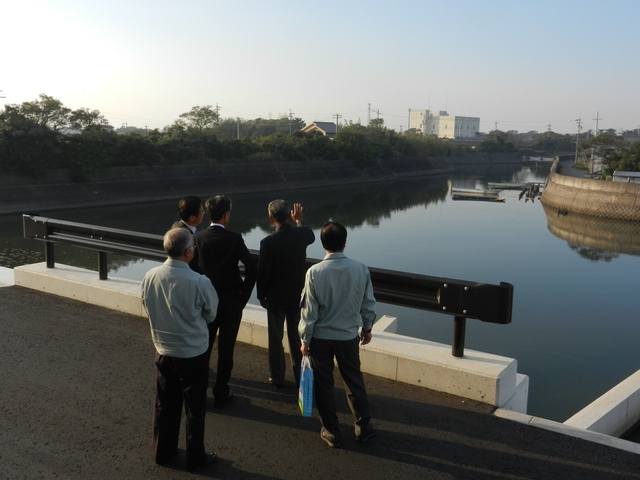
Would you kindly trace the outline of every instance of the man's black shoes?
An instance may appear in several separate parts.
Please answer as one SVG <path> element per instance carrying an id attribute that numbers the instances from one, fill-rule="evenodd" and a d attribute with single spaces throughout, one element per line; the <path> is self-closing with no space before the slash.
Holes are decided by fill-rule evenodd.
<path id="1" fill-rule="evenodd" d="M 215 398 L 214 404 L 214 408 L 223 408 L 233 401 L 234 395 L 230 388 L 228 392 L 228 393 L 225 397 L 221 398 Z"/>
<path id="2" fill-rule="evenodd" d="M 278 388 L 284 388 L 284 383 L 276 383 L 271 376 L 270 378 L 269 376 L 268 382 L 273 385 L 277 387 Z"/>
<path id="3" fill-rule="evenodd" d="M 359 443 L 365 443 L 373 436 L 374 432 L 374 430 L 371 424 L 367 424 L 365 428 L 364 429 L 360 429 L 360 432 L 356 434 L 355 440 Z"/>
<path id="4" fill-rule="evenodd" d="M 191 472 L 200 467 L 211 464 L 217 460 L 217 455 L 214 451 L 209 453 L 206 453 L 204 458 L 197 462 L 187 464 L 187 471 Z"/>

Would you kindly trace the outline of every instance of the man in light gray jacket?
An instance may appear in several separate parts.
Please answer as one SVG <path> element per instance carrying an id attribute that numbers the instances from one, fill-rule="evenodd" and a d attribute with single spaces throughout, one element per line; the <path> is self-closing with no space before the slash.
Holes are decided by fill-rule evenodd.
<path id="1" fill-rule="evenodd" d="M 212 462 L 216 459 L 216 453 L 205 453 L 204 434 L 206 407 L 206 390 L 208 382 L 208 352 L 209 339 L 208 324 L 215 320 L 218 304 L 218 296 L 210 280 L 206 277 L 195 272 L 188 265 L 193 258 L 195 246 L 193 236 L 188 229 L 176 228 L 165 233 L 163 246 L 168 258 L 163 264 L 148 271 L 142 282 L 142 300 L 149 317 L 152 339 L 156 349 L 155 362 L 157 369 L 157 384 L 153 415 L 152 455 L 156 463 L 163 464 L 169 461 L 177 451 L 183 406 L 186 412 L 186 466 L 189 471 Z"/>
<path id="2" fill-rule="evenodd" d="M 322 425 L 321 438 L 332 448 L 340 445 L 339 424 L 335 405 L 333 371 L 335 358 L 345 385 L 348 403 L 353 414 L 356 441 L 363 443 L 369 440 L 374 433 L 370 420 L 369 404 L 360 366 L 359 344 L 366 345 L 372 340 L 371 332 L 376 316 L 374 309 L 375 303 L 369 270 L 364 264 L 346 257 L 343 252 L 346 244 L 347 232 L 344 226 L 337 222 L 330 221 L 323 226 L 321 233 L 321 241 L 326 253 L 325 259 L 307 270 L 301 304 L 301 319 L 299 325 L 299 332 L 301 339 L 301 354 L 309 355 L 314 373 L 315 398 Z"/>

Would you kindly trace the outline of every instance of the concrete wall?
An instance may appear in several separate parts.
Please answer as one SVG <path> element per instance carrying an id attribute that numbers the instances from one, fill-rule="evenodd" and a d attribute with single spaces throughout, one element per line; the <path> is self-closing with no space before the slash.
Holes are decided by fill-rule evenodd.
<path id="1" fill-rule="evenodd" d="M 565 425 L 617 437 L 621 437 L 632 427 L 640 421 L 640 369 L 615 387 L 564 422 Z"/>
<path id="2" fill-rule="evenodd" d="M 194 165 L 112 168 L 100 173 L 91 175 L 82 183 L 71 182 L 67 170 L 48 171 L 45 177 L 36 179 L 14 175 L 0 175 L 0 215 L 18 213 L 39 213 L 47 210 L 90 206 L 95 205 L 105 206 L 176 199 L 186 195 L 197 195 L 205 198 L 215 193 L 231 194 L 265 192 L 280 192 L 297 189 L 393 181 L 404 178 L 416 178 L 450 174 L 454 169 L 490 167 L 497 165 L 511 165 L 519 161 L 519 156 L 479 153 L 475 153 L 456 157 L 394 158 L 367 168 L 357 168 L 346 162 L 335 161 L 248 163 L 241 162 Z"/>
<path id="3" fill-rule="evenodd" d="M 362 371 L 378 376 L 451 394 L 519 412 L 526 413 L 529 382 L 528 376 L 517 373 L 517 360 L 467 349 L 463 358 L 452 357 L 450 346 L 395 334 L 395 318 L 383 317 L 374 325 L 374 341 L 361 348 Z M 140 297 L 140 282 L 112 277 L 107 280 L 99 280 L 97 272 L 61 265 L 49 270 L 44 263 L 15 267 L 14 278 L 16 285 L 66 297 L 139 316 L 146 316 Z M 246 305 L 238 337 L 239 341 L 267 348 L 268 340 L 265 310 L 257 306 Z"/>
<path id="4" fill-rule="evenodd" d="M 640 184 L 620 183 L 565 176 L 556 172 L 559 159 L 555 159 L 549 178 L 541 197 L 541 202 L 561 215 L 572 213 L 621 220 L 640 221 Z"/>

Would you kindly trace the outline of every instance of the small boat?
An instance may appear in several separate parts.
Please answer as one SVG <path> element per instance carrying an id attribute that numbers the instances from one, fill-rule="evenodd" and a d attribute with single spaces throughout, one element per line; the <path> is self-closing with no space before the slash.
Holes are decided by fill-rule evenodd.
<path id="1" fill-rule="evenodd" d="M 452 200 L 469 200 L 482 201 L 505 202 L 505 198 L 500 196 L 500 190 L 491 188 L 479 189 L 473 189 L 451 188 L 452 196 Z"/>

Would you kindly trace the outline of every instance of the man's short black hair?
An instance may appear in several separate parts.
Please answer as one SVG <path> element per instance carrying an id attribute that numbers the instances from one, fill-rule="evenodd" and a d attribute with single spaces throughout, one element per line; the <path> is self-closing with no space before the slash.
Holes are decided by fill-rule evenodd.
<path id="1" fill-rule="evenodd" d="M 202 202 L 200 198 L 196 196 L 187 196 L 181 199 L 180 199 L 178 207 L 180 219 L 186 223 L 192 215 L 197 217 L 200 213 L 202 206 Z"/>
<path id="2" fill-rule="evenodd" d="M 224 195 L 216 195 L 206 200 L 205 209 L 209 218 L 211 222 L 217 223 L 227 212 L 231 211 L 232 204 L 231 200 L 228 196 Z"/>
<path id="3" fill-rule="evenodd" d="M 323 225 L 321 232 L 321 241 L 324 249 L 331 252 L 335 252 L 342 251 L 346 245 L 347 231 L 343 225 L 334 221 L 329 221 Z"/>
<path id="4" fill-rule="evenodd" d="M 290 216 L 290 210 L 289 206 L 287 202 L 281 199 L 277 199 L 269 203 L 268 208 L 268 213 L 277 223 L 281 225 L 287 222 L 287 221 Z"/>

